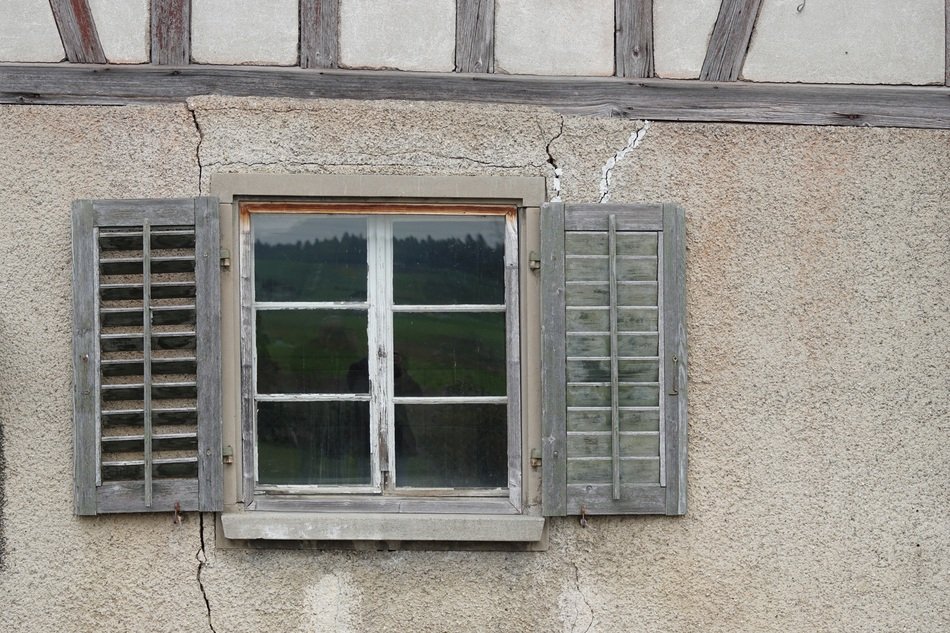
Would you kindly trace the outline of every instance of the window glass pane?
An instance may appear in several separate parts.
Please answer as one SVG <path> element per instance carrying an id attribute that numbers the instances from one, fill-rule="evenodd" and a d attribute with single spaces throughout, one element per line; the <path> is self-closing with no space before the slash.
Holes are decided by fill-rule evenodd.
<path id="1" fill-rule="evenodd" d="M 326 310 L 260 310 L 256 312 L 257 374 L 257 393 L 368 393 L 367 334 L 367 314 L 362 311 Z"/>
<path id="2" fill-rule="evenodd" d="M 397 313 L 393 315 L 394 331 L 393 370 L 396 396 L 505 396 L 506 386 L 505 313 Z"/>
<path id="3" fill-rule="evenodd" d="M 396 304 L 422 305 L 431 304 L 504 304 L 504 246 L 505 218 L 501 216 L 473 218 L 430 217 L 400 218 L 393 221 L 394 300 Z"/>
<path id="4" fill-rule="evenodd" d="M 396 485 L 404 487 L 478 487 L 501 488 L 507 487 L 507 412 L 506 405 L 455 404 L 451 405 L 395 405 L 396 450 Z"/>
<path id="5" fill-rule="evenodd" d="M 367 280 L 366 217 L 290 214 L 256 214 L 253 218 L 255 297 L 256 301 L 365 301 Z"/>
<path id="6" fill-rule="evenodd" d="M 257 415 L 258 481 L 263 484 L 322 485 L 362 485 L 371 483 L 369 432 L 369 402 L 259 402 Z"/>

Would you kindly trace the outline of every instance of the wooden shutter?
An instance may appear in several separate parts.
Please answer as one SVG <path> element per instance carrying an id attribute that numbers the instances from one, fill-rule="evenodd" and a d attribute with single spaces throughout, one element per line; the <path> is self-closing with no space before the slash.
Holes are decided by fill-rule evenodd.
<path id="1" fill-rule="evenodd" d="M 211 511 L 222 508 L 221 400 L 219 322 L 220 318 L 218 201 L 210 198 L 158 200 L 85 200 L 73 204 L 74 410 L 75 513 L 82 516 L 118 512 Z"/>
<path id="2" fill-rule="evenodd" d="M 541 229 L 542 340 L 543 509 L 546 516 L 573 514 L 685 514 L 686 422 L 685 238 L 684 211 L 672 205 L 569 205 L 551 202 L 542 208 Z"/>

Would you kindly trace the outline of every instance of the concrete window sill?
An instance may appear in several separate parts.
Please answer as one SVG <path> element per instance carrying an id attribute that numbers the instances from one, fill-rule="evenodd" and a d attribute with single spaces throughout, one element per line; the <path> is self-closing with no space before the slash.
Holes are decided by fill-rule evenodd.
<path id="1" fill-rule="evenodd" d="M 340 513 L 262 512 L 237 512 L 221 514 L 224 536 L 229 539 L 246 540 L 290 540 L 294 541 L 315 540 L 388 541 L 458 541 L 481 542 L 536 542 L 542 540 L 544 517 L 447 514 Z"/>

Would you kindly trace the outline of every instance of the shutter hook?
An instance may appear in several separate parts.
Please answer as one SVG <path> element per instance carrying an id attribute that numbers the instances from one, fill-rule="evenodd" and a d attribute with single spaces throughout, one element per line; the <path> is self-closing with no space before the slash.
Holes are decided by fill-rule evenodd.
<path id="1" fill-rule="evenodd" d="M 182 524 L 182 519 L 181 506 L 179 501 L 176 501 L 174 508 L 173 524 L 180 525 Z"/>
<path id="2" fill-rule="evenodd" d="M 586 506 L 582 506 L 580 510 L 580 515 L 579 522 L 582 528 L 587 528 L 589 524 Z"/>

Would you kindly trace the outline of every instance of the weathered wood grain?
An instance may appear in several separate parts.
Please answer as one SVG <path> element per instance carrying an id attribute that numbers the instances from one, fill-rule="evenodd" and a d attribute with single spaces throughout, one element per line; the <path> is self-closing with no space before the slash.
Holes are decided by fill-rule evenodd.
<path id="1" fill-rule="evenodd" d="M 945 85 L 950 86 L 950 0 L 945 0 Z"/>
<path id="2" fill-rule="evenodd" d="M 543 515 L 548 516 L 563 516 L 566 511 L 566 382 L 566 359 L 565 350 L 566 320 L 564 298 L 565 277 L 564 256 L 564 203 L 552 202 L 543 205 L 541 212 L 541 283 L 542 391 L 541 405 L 542 427 L 542 487 Z"/>
<path id="3" fill-rule="evenodd" d="M 722 0 L 719 13 L 710 38 L 700 75 L 700 80 L 713 81 L 736 81 L 742 69 L 762 0 Z"/>
<path id="4" fill-rule="evenodd" d="M 100 42 L 94 20 L 86 0 L 49 0 L 50 5 L 68 60 L 77 63 L 103 64 L 107 61 Z"/>
<path id="5" fill-rule="evenodd" d="M 490 73 L 494 71 L 494 0 L 457 0 L 456 17 L 456 71 L 466 73 Z"/>
<path id="6" fill-rule="evenodd" d="M 615 0 L 615 73 L 618 77 L 639 78 L 654 77 L 653 28 L 653 0 Z"/>
<path id="7" fill-rule="evenodd" d="M 191 17 L 191 0 L 151 0 L 150 25 L 151 63 L 161 65 L 183 66 L 190 63 L 191 51 L 191 39 L 190 35 Z"/>
<path id="8" fill-rule="evenodd" d="M 664 412 L 665 416 L 666 514 L 681 515 L 686 513 L 687 412 L 687 365 L 686 314 L 685 211 L 674 205 L 664 205 L 663 256 L 663 314 L 664 346 L 663 354 L 665 382 L 661 396 L 665 399 Z"/>
<path id="9" fill-rule="evenodd" d="M 305 69 L 322 68 L 337 68 L 339 63 L 339 0 L 300 0 L 299 6 L 300 44 L 300 66 Z"/>
<path id="10" fill-rule="evenodd" d="M 217 198 L 203 197 L 194 199 L 195 247 L 195 271 L 197 316 L 196 320 L 198 383 L 197 401 L 198 417 L 198 451 L 199 509 L 203 511 L 220 511 L 223 507 L 222 412 L 222 393 L 220 324 L 221 318 L 220 293 L 220 244 L 218 211 L 219 203 Z"/>
<path id="11" fill-rule="evenodd" d="M 73 419 L 74 433 L 74 511 L 77 515 L 96 515 L 96 488 L 98 469 L 98 457 L 97 446 L 98 439 L 97 416 L 99 347 L 97 343 L 97 330 L 95 318 L 97 308 L 95 275 L 96 267 L 96 246 L 94 234 L 94 214 L 91 201 L 78 201 L 73 204 L 72 216 L 73 280 L 73 356 L 74 378 Z"/>
<path id="12" fill-rule="evenodd" d="M 424 73 L 203 66 L 195 65 L 172 69 L 159 66 L 0 65 L 0 104 L 116 104 L 180 102 L 193 95 L 212 94 L 298 98 L 383 99 L 527 104 L 549 107 L 565 114 L 673 121 L 730 122 L 857 126 L 885 126 L 950 129 L 950 88 L 938 87 L 725 83 L 652 79 L 525 77 L 485 74 L 475 75 Z"/>

